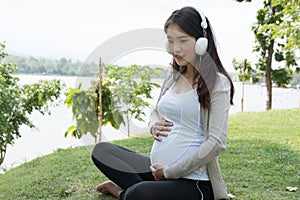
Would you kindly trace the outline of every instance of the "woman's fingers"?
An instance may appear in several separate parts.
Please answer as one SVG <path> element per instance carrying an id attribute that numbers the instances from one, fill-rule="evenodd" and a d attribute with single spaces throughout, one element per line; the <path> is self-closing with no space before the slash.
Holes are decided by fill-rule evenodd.
<path id="1" fill-rule="evenodd" d="M 170 122 L 157 122 L 153 125 L 153 129 L 154 133 L 156 131 L 171 131 L 171 130 L 170 126 L 174 125 Z"/>
<path id="2" fill-rule="evenodd" d="M 162 141 L 161 137 L 160 139 L 156 134 L 153 134 L 154 139 L 158 141 Z"/>
<path id="3" fill-rule="evenodd" d="M 168 121 L 161 121 L 154 123 L 159 126 L 169 127 L 174 125 L 173 124 L 173 123 Z"/>
<path id="4" fill-rule="evenodd" d="M 171 128 L 169 127 L 173 126 L 173 123 L 168 121 L 159 121 L 154 124 L 152 128 L 152 132 L 154 139 L 158 141 L 162 141 L 162 138 L 161 140 L 160 136 L 165 137 L 169 136 L 167 135 L 169 134 L 165 133 L 171 131 Z"/>
<path id="5" fill-rule="evenodd" d="M 167 133 L 163 133 L 159 131 L 156 131 L 155 134 L 153 134 L 154 139 L 158 141 L 162 141 L 163 140 L 159 137 L 163 136 L 161 137 L 166 137 L 169 135 Z"/>
<path id="6" fill-rule="evenodd" d="M 171 131 L 171 128 L 165 126 L 161 126 L 160 125 L 159 130 L 164 131 Z"/>
<path id="7" fill-rule="evenodd" d="M 156 135 L 159 136 L 167 137 L 169 135 L 167 133 L 160 131 L 156 131 Z"/>
<path id="8" fill-rule="evenodd" d="M 154 126 L 154 131 L 171 131 L 172 129 L 168 127 L 164 126 Z"/>

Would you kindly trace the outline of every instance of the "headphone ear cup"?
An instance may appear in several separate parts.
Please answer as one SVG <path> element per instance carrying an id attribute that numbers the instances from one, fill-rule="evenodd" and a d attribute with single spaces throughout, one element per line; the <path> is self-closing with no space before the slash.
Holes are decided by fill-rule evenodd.
<path id="1" fill-rule="evenodd" d="M 195 44 L 195 53 L 202 56 L 203 55 L 206 53 L 208 45 L 208 41 L 207 38 L 203 37 L 201 37 L 198 39 L 197 40 Z"/>

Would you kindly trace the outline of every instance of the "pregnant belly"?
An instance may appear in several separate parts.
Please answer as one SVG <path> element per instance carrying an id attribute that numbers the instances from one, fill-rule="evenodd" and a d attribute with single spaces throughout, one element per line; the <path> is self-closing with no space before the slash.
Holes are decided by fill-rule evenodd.
<path id="1" fill-rule="evenodd" d="M 156 163 L 160 163 L 166 165 L 173 163 L 181 159 L 182 159 L 196 149 L 197 147 L 191 143 L 194 141 L 190 138 L 183 137 L 179 135 L 175 134 L 170 134 L 169 136 L 164 138 L 161 142 L 157 141 L 154 142 L 151 151 L 150 156 L 151 162 L 152 164 Z"/>

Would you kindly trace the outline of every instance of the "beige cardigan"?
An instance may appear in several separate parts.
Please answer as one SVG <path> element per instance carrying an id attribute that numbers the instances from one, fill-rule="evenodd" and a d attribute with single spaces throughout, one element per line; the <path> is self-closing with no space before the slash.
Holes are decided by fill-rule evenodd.
<path id="1" fill-rule="evenodd" d="M 165 167 L 163 171 L 166 178 L 171 179 L 176 179 L 184 176 L 199 168 L 204 165 L 206 165 L 211 182 L 215 199 L 229 199 L 224 182 L 221 175 L 218 160 L 218 156 L 220 152 L 226 149 L 226 145 L 228 124 L 228 114 L 230 106 L 230 81 L 222 74 L 217 72 L 217 82 L 210 93 L 211 101 L 211 109 L 209 110 L 201 108 L 201 113 L 203 122 L 205 141 L 194 154 L 193 154 L 179 162 Z M 179 72 L 171 72 L 171 70 L 167 70 L 166 76 L 158 101 L 176 80 L 179 76 Z M 152 111 L 150 117 L 149 127 L 151 132 L 152 125 L 161 119 L 157 111 L 157 104 Z"/>

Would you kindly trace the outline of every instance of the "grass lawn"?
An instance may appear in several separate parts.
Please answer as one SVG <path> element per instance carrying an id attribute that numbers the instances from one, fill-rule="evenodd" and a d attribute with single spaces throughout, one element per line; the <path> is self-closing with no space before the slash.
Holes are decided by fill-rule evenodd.
<path id="1" fill-rule="evenodd" d="M 228 192 L 236 196 L 236 200 L 243 199 L 251 199 L 264 200 L 268 199 L 289 200 L 300 200 L 300 194 L 300 109 L 292 109 L 290 110 L 275 110 L 264 112 L 259 112 L 239 113 L 230 116 L 227 149 L 219 158 L 223 176 L 228 188 Z M 102 199 L 104 200 L 115 199 L 110 196 L 103 196 L 94 191 L 94 186 L 107 179 L 96 169 L 91 160 L 90 155 L 92 147 L 77 147 L 79 148 L 60 149 L 52 154 L 38 158 L 8 171 L 4 174 L 0 175 L 0 199 L 6 200 L 27 199 L 91 199 L 95 200 Z M 150 151 L 153 139 L 147 135 L 113 142 L 120 145 L 128 147 L 133 150 L 148 155 Z M 285 189 L 289 186 L 299 187 L 296 192 L 290 192 Z"/>

